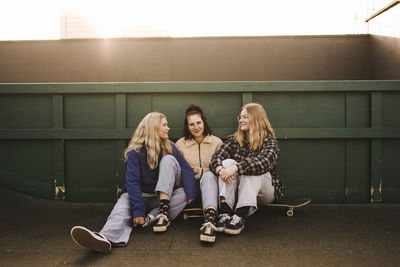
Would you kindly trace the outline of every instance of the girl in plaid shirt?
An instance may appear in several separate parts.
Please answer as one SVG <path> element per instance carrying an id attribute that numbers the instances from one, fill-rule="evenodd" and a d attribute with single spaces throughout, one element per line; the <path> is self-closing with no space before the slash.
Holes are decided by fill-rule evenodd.
<path id="1" fill-rule="evenodd" d="M 257 209 L 257 204 L 265 204 L 270 203 L 283 197 L 283 187 L 276 173 L 276 168 L 278 160 L 278 154 L 279 150 L 278 143 L 264 108 L 260 104 L 254 103 L 250 103 L 241 108 L 238 119 L 239 123 L 238 130 L 223 143 L 221 147 L 213 156 L 210 165 L 210 169 L 219 177 L 218 181 L 219 189 L 219 198 L 221 213 L 218 218 L 217 225 L 217 231 L 232 234 L 239 234 L 243 230 L 245 221 L 244 218 L 254 213 Z"/>

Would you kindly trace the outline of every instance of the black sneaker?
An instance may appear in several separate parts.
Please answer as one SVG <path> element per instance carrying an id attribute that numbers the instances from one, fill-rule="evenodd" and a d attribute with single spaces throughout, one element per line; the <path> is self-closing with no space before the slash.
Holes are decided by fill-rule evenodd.
<path id="1" fill-rule="evenodd" d="M 200 239 L 201 241 L 208 242 L 215 242 L 216 237 L 215 233 L 216 229 L 215 225 L 210 222 L 206 222 L 208 223 L 204 223 L 200 229 L 201 230 Z"/>
<path id="2" fill-rule="evenodd" d="M 226 224 L 231 218 L 228 213 L 223 213 L 218 216 L 218 220 L 216 224 L 216 231 L 219 232 L 224 232 L 224 230 L 226 226 Z"/>
<path id="3" fill-rule="evenodd" d="M 153 231 L 156 232 L 165 232 L 170 224 L 170 221 L 167 215 L 160 213 L 162 214 L 160 214 L 156 216 L 156 220 L 157 220 L 153 227 Z"/>
<path id="4" fill-rule="evenodd" d="M 88 248 L 104 253 L 111 251 L 111 244 L 105 237 L 100 234 L 91 231 L 84 227 L 80 226 L 76 226 L 71 229 L 71 236 L 74 242 L 79 245 Z"/>
<path id="5" fill-rule="evenodd" d="M 234 214 L 231 218 L 231 220 L 226 223 L 225 227 L 224 232 L 229 234 L 236 235 L 240 234 L 240 232 L 244 229 L 245 225 L 244 224 L 245 222 L 243 218 Z"/>

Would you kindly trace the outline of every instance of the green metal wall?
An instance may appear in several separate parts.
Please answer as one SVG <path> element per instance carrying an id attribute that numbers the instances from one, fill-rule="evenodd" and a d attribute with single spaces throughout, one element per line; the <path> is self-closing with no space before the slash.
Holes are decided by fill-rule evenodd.
<path id="1" fill-rule="evenodd" d="M 171 128 L 170 137 L 175 140 L 181 137 L 185 109 L 189 103 L 196 103 L 202 106 L 208 116 L 210 125 L 217 136 L 224 138 L 235 131 L 237 126 L 236 115 L 242 105 L 251 102 L 257 102 L 263 105 L 279 138 L 281 149 L 279 171 L 288 195 L 295 197 L 310 196 L 314 203 L 337 203 L 400 202 L 400 81 L 325 81 L 301 82 L 233 82 L 116 83 L 20 84 L 0 84 L 0 183 L 14 189 L 34 196 L 51 199 L 63 199 L 73 202 L 114 202 L 124 181 L 125 165 L 122 159 L 122 153 L 136 126 L 145 114 L 152 111 L 159 111 L 166 114 Z"/>

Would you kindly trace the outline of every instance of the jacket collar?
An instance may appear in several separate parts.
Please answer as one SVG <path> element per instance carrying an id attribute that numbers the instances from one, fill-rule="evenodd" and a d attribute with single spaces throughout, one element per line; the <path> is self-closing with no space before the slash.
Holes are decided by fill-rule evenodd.
<path id="1" fill-rule="evenodd" d="M 185 142 L 185 146 L 188 147 L 192 146 L 193 145 L 197 144 L 195 140 L 193 139 L 185 139 L 184 142 Z M 208 135 L 206 136 L 205 136 L 202 142 L 202 143 L 206 144 L 207 143 L 211 143 L 211 137 L 212 136 Z"/>

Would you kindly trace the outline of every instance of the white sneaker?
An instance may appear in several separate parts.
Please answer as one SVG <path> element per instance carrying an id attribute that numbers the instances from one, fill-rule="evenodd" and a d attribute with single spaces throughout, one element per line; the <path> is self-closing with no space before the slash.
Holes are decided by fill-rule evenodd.
<path id="1" fill-rule="evenodd" d="M 153 229 L 154 232 L 165 232 L 170 224 L 170 222 L 169 218 L 165 215 L 161 213 L 162 214 L 157 215 L 156 219 L 157 219 L 156 223 L 154 224 Z"/>
<path id="2" fill-rule="evenodd" d="M 210 222 L 207 222 L 202 225 L 200 229 L 201 233 L 200 236 L 200 240 L 206 242 L 215 242 L 216 238 L 216 234 L 215 233 L 216 229 L 215 225 Z"/>
<path id="3" fill-rule="evenodd" d="M 71 229 L 71 236 L 74 242 L 79 245 L 87 248 L 95 250 L 99 252 L 106 253 L 110 251 L 111 251 L 111 244 L 105 237 L 100 234 L 93 232 L 86 228 L 81 226 L 76 226 Z"/>

